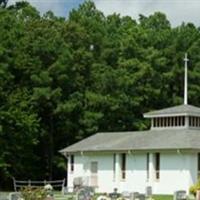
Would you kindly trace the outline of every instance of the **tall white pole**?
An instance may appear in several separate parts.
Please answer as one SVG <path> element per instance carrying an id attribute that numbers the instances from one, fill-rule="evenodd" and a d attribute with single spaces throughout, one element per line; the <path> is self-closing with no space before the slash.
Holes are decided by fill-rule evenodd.
<path id="1" fill-rule="evenodd" d="M 188 103 L 188 62 L 189 60 L 187 56 L 187 53 L 185 53 L 185 59 L 184 57 L 185 66 L 185 70 L 184 85 L 184 104 L 187 105 Z"/>

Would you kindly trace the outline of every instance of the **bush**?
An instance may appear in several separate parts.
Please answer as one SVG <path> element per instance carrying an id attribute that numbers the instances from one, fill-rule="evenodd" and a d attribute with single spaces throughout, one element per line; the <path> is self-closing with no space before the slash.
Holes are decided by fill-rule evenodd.
<path id="1" fill-rule="evenodd" d="M 45 199 L 47 196 L 47 191 L 42 187 L 36 187 L 38 188 L 28 186 L 24 188 L 21 191 L 22 196 L 23 200 L 45 200 Z"/>
<path id="2" fill-rule="evenodd" d="M 200 180 L 199 178 L 198 182 L 190 187 L 189 190 L 191 194 L 196 195 L 197 190 L 200 190 Z"/>

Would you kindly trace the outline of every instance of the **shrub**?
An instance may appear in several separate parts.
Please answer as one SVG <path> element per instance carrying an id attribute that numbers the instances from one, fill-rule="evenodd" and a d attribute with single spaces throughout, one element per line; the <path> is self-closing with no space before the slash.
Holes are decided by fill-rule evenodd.
<path id="1" fill-rule="evenodd" d="M 198 182 L 190 187 L 189 190 L 191 194 L 196 195 L 197 190 L 200 190 L 200 180 L 199 178 Z"/>
<path id="2" fill-rule="evenodd" d="M 22 198 L 25 200 L 45 200 L 45 199 L 47 195 L 47 194 L 46 190 L 42 187 L 36 187 L 38 188 L 28 186 L 26 187 L 25 187 L 21 190 Z"/>

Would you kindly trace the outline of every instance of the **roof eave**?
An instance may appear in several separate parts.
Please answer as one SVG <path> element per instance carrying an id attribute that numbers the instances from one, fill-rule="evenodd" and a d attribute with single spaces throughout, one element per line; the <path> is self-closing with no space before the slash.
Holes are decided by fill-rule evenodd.
<path id="1" fill-rule="evenodd" d="M 200 117 L 200 113 L 176 113 L 162 114 L 157 114 L 151 113 L 153 114 L 149 113 L 150 114 L 147 113 L 143 115 L 145 119 L 146 118 L 153 118 L 162 117 L 166 117 L 181 116 L 191 116 Z"/>
<path id="2" fill-rule="evenodd" d="M 140 152 L 148 152 L 146 151 L 150 152 L 153 151 L 151 152 L 160 151 L 177 151 L 182 150 L 180 151 L 187 150 L 198 150 L 199 152 L 200 148 L 183 147 L 179 147 L 175 148 L 176 147 L 170 148 L 170 147 L 168 148 L 150 148 L 134 149 L 114 149 L 110 150 L 106 149 L 98 150 L 81 150 L 83 151 L 77 150 L 73 150 L 75 151 L 71 150 L 64 152 L 66 153 L 61 153 L 65 156 L 73 154 L 78 154 L 76 153 L 83 155 L 85 153 L 103 153 L 108 152 L 106 153 L 119 152 L 125 152 L 129 153 Z"/>

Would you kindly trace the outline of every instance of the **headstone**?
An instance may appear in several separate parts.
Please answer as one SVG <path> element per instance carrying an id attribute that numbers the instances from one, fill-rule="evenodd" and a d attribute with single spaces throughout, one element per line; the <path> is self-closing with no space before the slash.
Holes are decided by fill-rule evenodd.
<path id="1" fill-rule="evenodd" d="M 84 187 L 78 191 L 77 194 L 77 198 L 75 199 L 80 200 L 91 200 L 93 195 L 94 195 L 94 189 L 91 187 Z"/>
<path id="2" fill-rule="evenodd" d="M 111 199 L 111 200 L 115 200 L 120 197 L 120 194 L 118 193 L 112 192 L 114 193 L 110 193 L 109 196 Z"/>
<path id="3" fill-rule="evenodd" d="M 186 200 L 187 198 L 186 191 L 182 190 L 178 190 L 180 191 L 176 191 L 174 194 L 174 200 Z"/>
<path id="4" fill-rule="evenodd" d="M 133 199 L 136 200 L 145 200 L 145 195 L 143 194 L 141 194 L 137 192 L 135 192 L 133 196 Z"/>
<path id="5" fill-rule="evenodd" d="M 82 187 L 83 181 L 82 182 L 82 177 L 75 177 L 73 181 L 74 191 L 75 192 L 76 192 Z"/>
<path id="6" fill-rule="evenodd" d="M 85 193 L 83 189 L 82 189 L 78 191 L 77 194 L 77 198 L 75 199 L 80 200 L 85 200 Z"/>
<path id="7" fill-rule="evenodd" d="M 145 195 L 147 197 L 151 197 L 152 195 L 152 187 L 151 186 L 147 186 L 146 188 Z"/>
<path id="8" fill-rule="evenodd" d="M 138 198 L 139 194 L 139 192 L 134 192 L 132 193 L 131 194 L 131 200 L 134 200 Z"/>
<path id="9" fill-rule="evenodd" d="M 139 194 L 138 197 L 139 200 L 145 200 L 145 195 L 143 194 Z"/>
<path id="10" fill-rule="evenodd" d="M 73 184 L 76 185 L 82 185 L 82 177 L 75 177 L 73 181 Z"/>
<path id="11" fill-rule="evenodd" d="M 7 200 L 7 194 L 5 193 L 1 193 L 0 191 L 0 200 Z"/>
<path id="12" fill-rule="evenodd" d="M 64 195 L 68 193 L 68 188 L 66 187 L 62 187 L 61 193 Z"/>
<path id="13" fill-rule="evenodd" d="M 122 197 L 126 199 L 130 199 L 131 194 L 129 193 L 131 192 L 125 191 L 123 192 L 122 193 Z"/>
<path id="14" fill-rule="evenodd" d="M 97 200 L 108 200 L 108 197 L 104 195 L 99 195 L 101 196 L 97 197 Z"/>
<path id="15" fill-rule="evenodd" d="M 109 194 L 109 198 L 110 196 L 111 200 L 114 200 L 120 197 L 121 196 L 117 191 L 119 190 L 116 188 L 114 188 L 114 192 Z"/>
<path id="16" fill-rule="evenodd" d="M 21 194 L 18 192 L 11 192 L 13 193 L 9 193 L 8 199 L 11 200 L 17 200 L 21 199 Z"/>

